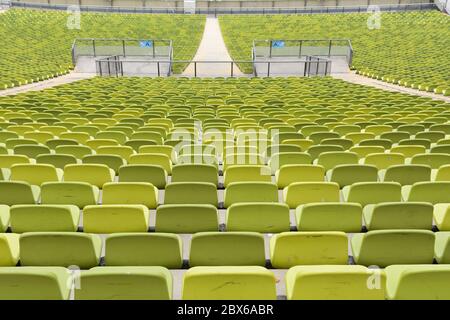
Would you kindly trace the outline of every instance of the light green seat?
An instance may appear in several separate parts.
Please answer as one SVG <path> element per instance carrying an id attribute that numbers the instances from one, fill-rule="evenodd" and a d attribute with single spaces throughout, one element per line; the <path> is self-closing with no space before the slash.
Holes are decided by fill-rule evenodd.
<path id="1" fill-rule="evenodd" d="M 147 153 L 143 154 L 135 154 L 130 156 L 129 159 L 128 163 L 131 164 L 137 164 L 156 165 L 160 166 L 166 171 L 168 175 L 172 175 L 172 162 L 170 158 L 165 154 L 155 153 Z"/>
<path id="2" fill-rule="evenodd" d="M 429 202 L 433 204 L 450 202 L 450 182 L 418 182 L 410 186 L 403 186 L 402 191 L 403 199 L 408 202 L 415 201 L 425 202 Z"/>
<path id="3" fill-rule="evenodd" d="M 340 201 L 339 188 L 339 184 L 332 182 L 299 182 L 297 183 L 293 183 L 287 187 L 283 189 L 283 202 L 287 203 L 290 208 L 295 208 L 300 205 L 315 202 L 336 202 Z"/>
<path id="4" fill-rule="evenodd" d="M 98 155 L 115 155 L 119 156 L 125 160 L 126 161 L 128 161 L 129 157 L 134 154 L 135 154 L 135 152 L 131 147 L 127 146 L 102 146 L 97 148 L 97 151 L 96 149 Z"/>
<path id="5" fill-rule="evenodd" d="M 190 267 L 201 266 L 264 266 L 266 262 L 265 258 L 264 239 L 263 235 L 255 232 L 201 232 L 193 235 L 191 242 L 191 246 L 189 260 Z"/>
<path id="6" fill-rule="evenodd" d="M 79 289 L 75 288 L 75 300 L 170 300 L 172 297 L 172 277 L 169 271 L 163 267 L 155 266 L 153 267 L 95 267 L 86 271 L 82 271 L 79 280 Z"/>
<path id="7" fill-rule="evenodd" d="M 384 182 L 389 182 L 391 181 L 400 183 L 402 185 L 411 185 L 417 182 L 426 181 L 430 181 L 431 173 L 431 167 L 424 165 L 415 165 L 407 164 L 405 165 L 394 165 L 389 167 L 385 170 L 380 170 L 379 174 L 380 176 L 380 180 Z"/>
<path id="8" fill-rule="evenodd" d="M 82 208 L 88 205 L 94 205 L 98 203 L 99 199 L 99 189 L 97 187 L 85 182 L 48 182 L 41 185 L 41 204 L 75 205 L 80 208 Z"/>
<path id="9" fill-rule="evenodd" d="M 126 165 L 119 168 L 119 182 L 145 182 L 152 183 L 156 188 L 160 189 L 164 189 L 166 185 L 167 181 L 167 173 L 161 166 L 155 165 L 148 165 L 133 164 L 129 165 Z"/>
<path id="10" fill-rule="evenodd" d="M 102 243 L 100 236 L 88 233 L 68 232 L 31 232 L 20 235 L 20 261 L 22 266 L 62 266 L 66 267 L 73 266 L 77 266 L 81 269 L 86 269 L 99 265 Z"/>
<path id="11" fill-rule="evenodd" d="M 376 166 L 379 170 L 388 168 L 389 166 L 396 165 L 404 164 L 405 162 L 405 157 L 403 154 L 399 153 L 371 153 L 373 154 L 368 154 L 365 158 L 361 160 L 361 164 L 365 164 L 372 165 Z"/>
<path id="12" fill-rule="evenodd" d="M 434 205 L 433 215 L 435 223 L 439 230 L 444 231 L 450 231 L 450 203 L 440 203 Z"/>
<path id="13" fill-rule="evenodd" d="M 436 232 L 435 235 L 435 258 L 438 264 L 450 264 L 450 232 Z"/>
<path id="14" fill-rule="evenodd" d="M 374 182 L 378 181 L 378 168 L 372 165 L 358 164 L 344 164 L 342 165 L 338 165 L 333 168 L 326 173 L 327 180 L 339 184 L 340 188 L 359 182 Z"/>
<path id="15" fill-rule="evenodd" d="M 211 183 L 189 182 L 174 182 L 166 185 L 164 204 L 210 204 L 216 207 L 218 206 L 218 199 L 217 190 L 215 185 Z"/>
<path id="16" fill-rule="evenodd" d="M 57 146 L 55 149 L 55 153 L 58 154 L 66 154 L 75 156 L 78 159 L 82 159 L 84 156 L 93 154 L 94 152 L 91 148 L 83 145 L 60 145 L 62 146 Z"/>
<path id="17" fill-rule="evenodd" d="M 227 208 L 233 204 L 241 202 L 278 202 L 278 189 L 276 184 L 268 182 L 235 182 L 229 184 L 225 190 L 224 195 L 224 207 Z"/>
<path id="18" fill-rule="evenodd" d="M 242 182 L 271 182 L 271 174 L 270 167 L 261 165 L 230 165 L 224 172 L 224 188 L 228 187 L 231 183 Z"/>
<path id="19" fill-rule="evenodd" d="M 55 167 L 60 169 L 64 169 L 65 166 L 69 164 L 76 164 L 81 163 L 81 161 L 79 162 L 75 156 L 66 154 L 42 154 L 36 157 L 36 163 L 41 164 L 47 164 L 55 166 Z"/>
<path id="20" fill-rule="evenodd" d="M 31 185 L 26 182 L 0 181 L 0 204 L 10 205 L 21 204 L 33 204 L 37 203 L 41 192 L 38 186 Z"/>
<path id="21" fill-rule="evenodd" d="M 0 203 L 0 233 L 6 232 L 7 228 L 8 229 L 10 222 L 10 207 L 6 205 L 1 205 Z"/>
<path id="22" fill-rule="evenodd" d="M 182 299 L 187 300 L 276 300 L 276 280 L 274 274 L 263 267 L 257 266 L 226 266 L 224 267 L 197 267 L 191 268 L 184 274 L 182 292 Z"/>
<path id="23" fill-rule="evenodd" d="M 156 208 L 158 204 L 158 189 L 150 183 L 144 182 L 111 182 L 103 184 L 102 204 L 140 204 L 152 209 Z"/>
<path id="24" fill-rule="evenodd" d="M 281 153 L 276 153 L 271 156 L 268 164 L 271 169 L 272 174 L 275 174 L 276 171 L 284 165 L 293 164 L 312 164 L 312 157 L 308 153 L 302 152 L 283 152 Z"/>
<path id="25" fill-rule="evenodd" d="M 317 159 L 322 153 L 329 152 L 334 152 L 345 151 L 343 147 L 339 145 L 313 145 L 307 149 L 307 153 L 311 155 L 312 159 Z"/>
<path id="26" fill-rule="evenodd" d="M 424 202 L 386 202 L 388 203 L 370 204 L 364 207 L 363 214 L 366 227 L 369 230 L 400 229 L 420 229 L 431 230 L 433 218 L 433 208 L 432 204 Z"/>
<path id="27" fill-rule="evenodd" d="M 330 264 L 343 265 L 347 264 L 348 256 L 348 241 L 345 232 L 326 232 L 285 232 L 273 235 L 270 241 L 270 257 L 273 268 L 280 269 L 286 269 L 298 265 L 315 265 Z"/>
<path id="28" fill-rule="evenodd" d="M 217 186 L 218 184 L 218 169 L 215 165 L 211 164 L 180 164 L 172 167 L 172 177 L 171 182 L 205 182 L 212 183 Z"/>
<path id="29" fill-rule="evenodd" d="M 217 209 L 215 206 L 208 204 L 168 204 L 166 205 L 162 205 L 157 208 L 155 227 L 156 232 L 190 233 L 206 231 L 218 231 L 219 227 L 218 214 Z"/>
<path id="30" fill-rule="evenodd" d="M 431 167 L 431 169 L 437 169 L 440 167 L 444 165 L 450 164 L 450 154 L 434 153 L 425 153 L 423 154 L 418 154 L 412 157 L 410 161 L 411 164 L 419 164 L 426 165 Z"/>
<path id="31" fill-rule="evenodd" d="M 182 246 L 182 240 L 178 235 L 167 233 L 148 233 L 117 233 L 109 235 L 105 241 L 105 264 L 109 266 L 162 266 L 171 269 L 180 269 L 183 263 Z"/>
<path id="32" fill-rule="evenodd" d="M 319 165 L 301 165 L 292 164 L 290 165 L 283 165 L 280 169 L 276 171 L 275 175 L 275 179 L 279 189 L 284 188 L 288 186 L 292 183 L 299 182 L 323 182 L 325 175 L 325 170 L 323 166 Z"/>
<path id="33" fill-rule="evenodd" d="M 320 154 L 318 158 L 314 162 L 314 164 L 321 165 L 327 170 L 333 169 L 336 165 L 351 164 L 358 164 L 359 158 L 357 153 L 353 152 L 339 151 L 334 152 L 324 152 Z"/>
<path id="34" fill-rule="evenodd" d="M 362 227 L 362 206 L 357 203 L 350 203 L 330 202 L 328 203 L 311 203 L 298 206 L 295 213 L 297 224 L 297 229 L 300 231 L 338 231 L 354 233 L 355 232 L 360 232 Z"/>
<path id="35" fill-rule="evenodd" d="M 82 159 L 82 163 L 87 164 L 103 164 L 107 166 L 111 169 L 116 173 L 117 173 L 120 167 L 126 164 L 126 162 L 122 157 L 118 155 L 106 154 L 97 154 L 95 155 L 88 155 L 83 157 Z"/>
<path id="36" fill-rule="evenodd" d="M 320 265 L 316 266 L 297 266 L 290 268 L 286 274 L 286 291 L 288 300 L 385 300 L 386 277 L 384 272 L 378 269 L 370 269 L 363 266 L 351 265 Z"/>
<path id="37" fill-rule="evenodd" d="M 350 148 L 349 151 L 358 154 L 359 158 L 364 158 L 368 155 L 374 153 L 383 153 L 385 149 L 381 146 L 354 146 Z"/>
<path id="38" fill-rule="evenodd" d="M 16 266 L 19 260 L 19 235 L 15 233 L 0 233 L 0 267 Z"/>
<path id="39" fill-rule="evenodd" d="M 290 223 L 289 208 L 286 204 L 280 203 L 252 202 L 246 202 L 244 203 L 237 203 L 228 207 L 226 214 L 226 225 L 227 231 L 246 231 L 266 233 L 276 233 L 290 230 Z"/>
<path id="40" fill-rule="evenodd" d="M 365 233 L 354 234 L 351 240 L 351 246 L 355 263 L 368 266 L 375 265 L 382 267 L 398 264 L 431 264 L 433 261 L 435 236 L 432 231 L 424 230 L 393 229 L 391 230 L 376 230 Z"/>
<path id="41" fill-rule="evenodd" d="M 412 157 L 417 154 L 421 154 L 426 152 L 426 148 L 424 146 L 420 145 L 396 145 L 398 146 L 393 146 L 390 150 L 390 152 L 403 154 L 404 156 L 408 158 Z"/>
<path id="42" fill-rule="evenodd" d="M 68 300 L 70 295 L 71 285 L 72 284 L 70 272 L 66 268 L 60 267 L 4 267 L 0 269 L 0 300 Z"/>
<path id="43" fill-rule="evenodd" d="M 450 164 L 448 165 L 444 165 L 440 166 L 437 170 L 433 170 L 431 174 L 431 181 L 450 181 Z"/>
<path id="44" fill-rule="evenodd" d="M 16 233 L 33 232 L 57 231 L 66 232 L 73 232 L 77 231 L 80 217 L 80 211 L 78 207 L 74 205 L 16 205 L 11 207 L 10 211 L 11 219 L 11 230 Z"/>
<path id="45" fill-rule="evenodd" d="M 394 265 L 386 267 L 385 271 L 387 278 L 386 295 L 388 299 L 393 300 L 450 300 L 450 289 L 448 285 L 450 281 L 450 265 Z"/>
<path id="46" fill-rule="evenodd" d="M 11 181 L 24 181 L 29 183 L 33 185 L 40 185 L 46 182 L 61 181 L 63 177 L 63 171 L 60 169 L 48 164 L 16 164 L 11 167 Z"/>
<path id="47" fill-rule="evenodd" d="M 98 187 L 98 188 L 102 188 L 105 183 L 114 181 L 115 172 L 107 166 L 102 164 L 75 164 L 71 165 L 67 165 L 64 169 L 64 181 L 75 182 L 86 182 Z"/>
<path id="48" fill-rule="evenodd" d="M 158 153 L 167 155 L 171 160 L 173 163 L 177 163 L 177 155 L 175 151 L 174 152 L 174 147 L 167 145 L 144 145 L 139 148 L 139 153 Z"/>
<path id="49" fill-rule="evenodd" d="M 100 233 L 133 232 L 144 232 L 148 231 L 149 223 L 149 209 L 143 205 L 135 205 L 105 204 L 103 205 L 98 205 L 86 206 L 83 211 L 83 220 L 84 232 L 93 233 Z"/>
<path id="50" fill-rule="evenodd" d="M 401 190 L 401 185 L 396 182 L 359 182 L 353 184 L 349 186 L 344 187 L 342 191 L 345 202 L 354 202 L 359 203 L 363 206 L 370 204 L 375 204 L 385 202 L 396 202 L 401 201 L 402 197 Z"/>

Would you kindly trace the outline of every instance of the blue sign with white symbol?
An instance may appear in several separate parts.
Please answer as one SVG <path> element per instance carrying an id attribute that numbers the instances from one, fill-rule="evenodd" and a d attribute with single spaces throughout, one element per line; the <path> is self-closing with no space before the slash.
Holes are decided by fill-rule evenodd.
<path id="1" fill-rule="evenodd" d="M 275 48 L 283 48 L 285 46 L 285 42 L 284 41 L 276 40 L 278 41 L 273 41 L 272 43 L 272 47 Z"/>
<path id="2" fill-rule="evenodd" d="M 140 47 L 143 48 L 149 48 L 153 47 L 153 41 L 151 40 L 147 40 L 149 41 L 140 41 Z"/>

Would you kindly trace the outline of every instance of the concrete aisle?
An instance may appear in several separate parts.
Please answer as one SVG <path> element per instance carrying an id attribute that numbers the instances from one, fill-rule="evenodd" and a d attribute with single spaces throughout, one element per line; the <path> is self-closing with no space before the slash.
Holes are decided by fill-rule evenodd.
<path id="1" fill-rule="evenodd" d="M 218 19 L 214 17 L 207 17 L 202 40 L 194 58 L 194 60 L 203 61 L 232 61 L 224 42 L 219 25 Z M 230 63 L 217 64 L 197 64 L 197 76 L 204 77 L 229 77 L 231 74 L 231 67 Z M 194 65 L 192 62 L 182 74 L 182 76 L 193 77 L 194 75 Z M 233 71 L 234 75 L 238 76 L 242 76 L 243 74 L 235 64 Z"/>
<path id="2" fill-rule="evenodd" d="M 392 91 L 404 93 L 412 95 L 428 97 L 432 98 L 436 100 L 440 100 L 450 102 L 450 97 L 446 97 L 442 95 L 426 92 L 389 83 L 356 74 L 353 71 L 346 74 L 340 74 L 332 75 L 333 77 L 344 80 L 348 82 L 370 86 L 388 91 Z"/>
<path id="3" fill-rule="evenodd" d="M 25 85 L 4 90 L 0 90 L 0 96 L 4 96 L 13 95 L 29 91 L 37 91 L 53 87 L 60 85 L 77 81 L 94 77 L 97 74 L 87 73 L 73 73 L 73 72 L 66 75 L 38 82 Z"/>

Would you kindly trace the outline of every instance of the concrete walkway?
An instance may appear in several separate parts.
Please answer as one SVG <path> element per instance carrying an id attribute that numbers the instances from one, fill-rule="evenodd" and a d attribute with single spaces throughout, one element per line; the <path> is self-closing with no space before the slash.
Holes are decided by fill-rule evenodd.
<path id="1" fill-rule="evenodd" d="M 4 96 L 13 95 L 29 91 L 37 91 L 77 81 L 94 77 L 97 74 L 91 73 L 75 73 L 73 72 L 68 74 L 47 80 L 42 81 L 17 87 L 12 88 L 4 90 L 0 90 L 0 96 Z"/>
<path id="2" fill-rule="evenodd" d="M 374 79 L 367 77 L 359 75 L 352 71 L 346 74 L 336 74 L 331 76 L 348 82 L 370 86 L 388 91 L 400 92 L 402 93 L 419 96 L 428 97 L 432 98 L 432 99 L 445 101 L 450 103 L 450 97 L 446 97 L 442 95 L 422 91 L 393 84 Z"/>
<path id="3" fill-rule="evenodd" d="M 194 58 L 194 60 L 201 61 L 232 61 L 224 42 L 219 24 L 218 19 L 214 17 L 207 17 L 202 40 Z M 197 63 L 197 77 L 227 77 L 231 76 L 231 63 Z M 194 65 L 192 62 L 182 74 L 182 76 L 193 77 L 195 73 L 194 70 Z M 234 76 L 243 76 L 243 74 L 235 64 L 233 70 Z"/>

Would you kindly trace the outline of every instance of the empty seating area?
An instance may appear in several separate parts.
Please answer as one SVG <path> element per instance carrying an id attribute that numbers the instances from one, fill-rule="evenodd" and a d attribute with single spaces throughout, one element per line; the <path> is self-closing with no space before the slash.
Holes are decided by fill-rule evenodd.
<path id="1" fill-rule="evenodd" d="M 126 78 L 116 79 L 94 78 L 50 89 L 0 98 L 0 299 L 356 299 L 450 299 L 448 285 L 450 274 L 450 150 L 449 103 L 383 91 L 328 78 L 234 79 L 148 79 Z M 71 277 L 81 286 L 72 286 Z"/>

